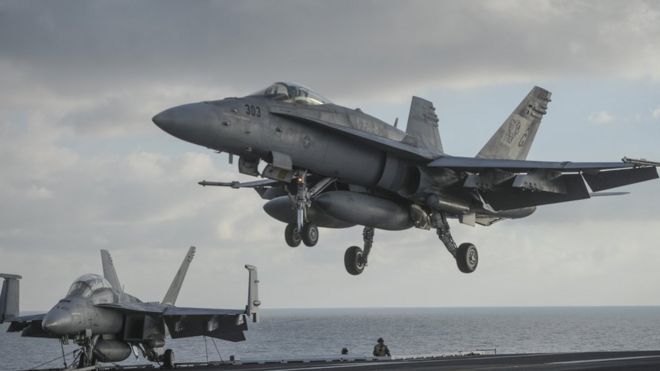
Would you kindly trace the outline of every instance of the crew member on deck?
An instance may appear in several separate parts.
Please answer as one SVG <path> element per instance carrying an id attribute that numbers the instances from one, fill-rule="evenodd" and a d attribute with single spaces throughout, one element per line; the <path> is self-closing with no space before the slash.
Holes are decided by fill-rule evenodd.
<path id="1" fill-rule="evenodd" d="M 384 343 L 384 342 L 383 338 L 379 338 L 376 345 L 374 346 L 373 355 L 377 357 L 382 357 L 386 356 L 390 357 L 391 355 L 388 347 Z"/>

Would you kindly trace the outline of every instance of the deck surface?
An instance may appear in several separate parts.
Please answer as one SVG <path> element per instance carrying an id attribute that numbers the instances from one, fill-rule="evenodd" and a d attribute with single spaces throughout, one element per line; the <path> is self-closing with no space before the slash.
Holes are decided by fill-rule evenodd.
<path id="1" fill-rule="evenodd" d="M 636 370 L 660 370 L 660 350 L 654 351 L 589 352 L 577 353 L 553 353 L 486 355 L 397 359 L 321 359 L 299 360 L 232 363 L 227 362 L 210 364 L 200 363 L 189 363 L 177 364 L 177 369 L 190 371 L 237 370 L 297 370 L 317 370 L 330 369 L 353 370 L 504 370 L 512 369 L 523 370 L 617 370 L 625 369 Z M 120 368 L 106 367 L 101 367 L 100 370 L 152 370 L 158 367 L 154 365 L 130 366 Z"/>

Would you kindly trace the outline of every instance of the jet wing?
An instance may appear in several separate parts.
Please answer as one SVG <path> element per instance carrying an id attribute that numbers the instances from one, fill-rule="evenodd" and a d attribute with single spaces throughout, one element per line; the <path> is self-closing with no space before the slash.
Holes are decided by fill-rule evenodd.
<path id="1" fill-rule="evenodd" d="M 471 171 L 477 170 L 494 169 L 516 172 L 524 172 L 534 170 L 546 170 L 566 172 L 577 172 L 595 170 L 628 169 L 636 167 L 634 163 L 618 162 L 571 162 L 567 161 L 563 162 L 537 161 L 498 159 L 488 159 L 446 156 L 437 159 L 428 164 L 429 167 L 440 167 Z"/>
<path id="2" fill-rule="evenodd" d="M 244 331 L 248 329 L 245 318 L 246 310 L 222 309 L 192 308 L 170 306 L 157 303 L 114 303 L 110 304 L 97 304 L 98 307 L 117 310 L 121 312 L 134 314 L 141 313 L 148 315 L 161 317 L 166 325 L 172 338 L 180 338 L 198 336 L 208 336 L 235 342 L 245 340 Z"/>
<path id="3" fill-rule="evenodd" d="M 247 331 L 246 314 L 244 310 L 193 308 L 171 307 L 166 309 L 163 317 L 172 338 L 179 338 L 197 336 L 208 336 L 235 342 L 245 340 L 244 331 Z"/>
<path id="4" fill-rule="evenodd" d="M 40 314 L 28 315 L 15 317 L 10 320 L 10 325 L 7 330 L 7 332 L 21 332 L 21 336 L 28 337 L 57 338 L 60 337 L 46 332 L 42 329 L 42 321 L 45 316 L 45 312 Z"/>
<path id="5" fill-rule="evenodd" d="M 485 202 L 494 210 L 507 210 L 590 198 L 593 194 L 587 189 L 587 185 L 595 192 L 601 191 L 658 178 L 657 167 L 659 163 L 643 160 L 633 160 L 625 158 L 622 162 L 557 162 L 470 158 L 445 156 L 428 163 L 428 168 L 444 168 L 468 173 L 462 187 L 476 189 Z"/>
<path id="6" fill-rule="evenodd" d="M 271 113 L 277 115 L 297 120 L 301 120 L 307 122 L 332 130 L 361 141 L 369 143 L 389 152 L 393 152 L 411 159 L 420 160 L 430 160 L 437 157 L 437 154 L 426 148 L 422 148 L 414 147 L 398 141 L 369 133 L 351 127 L 340 125 L 311 116 L 287 107 L 274 107 L 271 107 Z"/>

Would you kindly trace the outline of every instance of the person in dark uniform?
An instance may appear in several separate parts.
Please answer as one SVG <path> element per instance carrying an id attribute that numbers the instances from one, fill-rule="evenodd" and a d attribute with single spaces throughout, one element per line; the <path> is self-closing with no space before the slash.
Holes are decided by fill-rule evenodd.
<path id="1" fill-rule="evenodd" d="M 373 355 L 377 357 L 382 357 L 386 356 L 390 357 L 391 355 L 388 347 L 384 343 L 384 342 L 383 338 L 379 338 L 376 345 L 374 346 Z"/>

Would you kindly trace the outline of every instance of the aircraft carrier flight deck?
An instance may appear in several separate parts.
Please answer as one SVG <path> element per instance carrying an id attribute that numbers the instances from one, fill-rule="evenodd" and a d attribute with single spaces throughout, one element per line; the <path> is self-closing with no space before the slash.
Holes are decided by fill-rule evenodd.
<path id="1" fill-rule="evenodd" d="M 175 363 L 175 369 L 191 371 L 203 370 L 207 371 L 218 370 L 311 370 L 330 369 L 353 370 L 507 370 L 511 369 L 522 370 L 532 369 L 539 370 L 660 370 L 660 350 L 652 351 L 583 352 L 575 353 L 549 353 L 447 356 L 376 358 L 357 358 L 353 357 L 319 358 L 288 360 L 245 361 L 202 363 Z M 119 366 L 93 366 L 84 369 L 89 370 L 97 369 L 105 371 L 118 370 L 133 370 L 131 371 L 158 369 L 156 364 L 147 364 L 143 365 Z M 39 369 L 44 370 L 63 370 L 61 369 Z"/>

